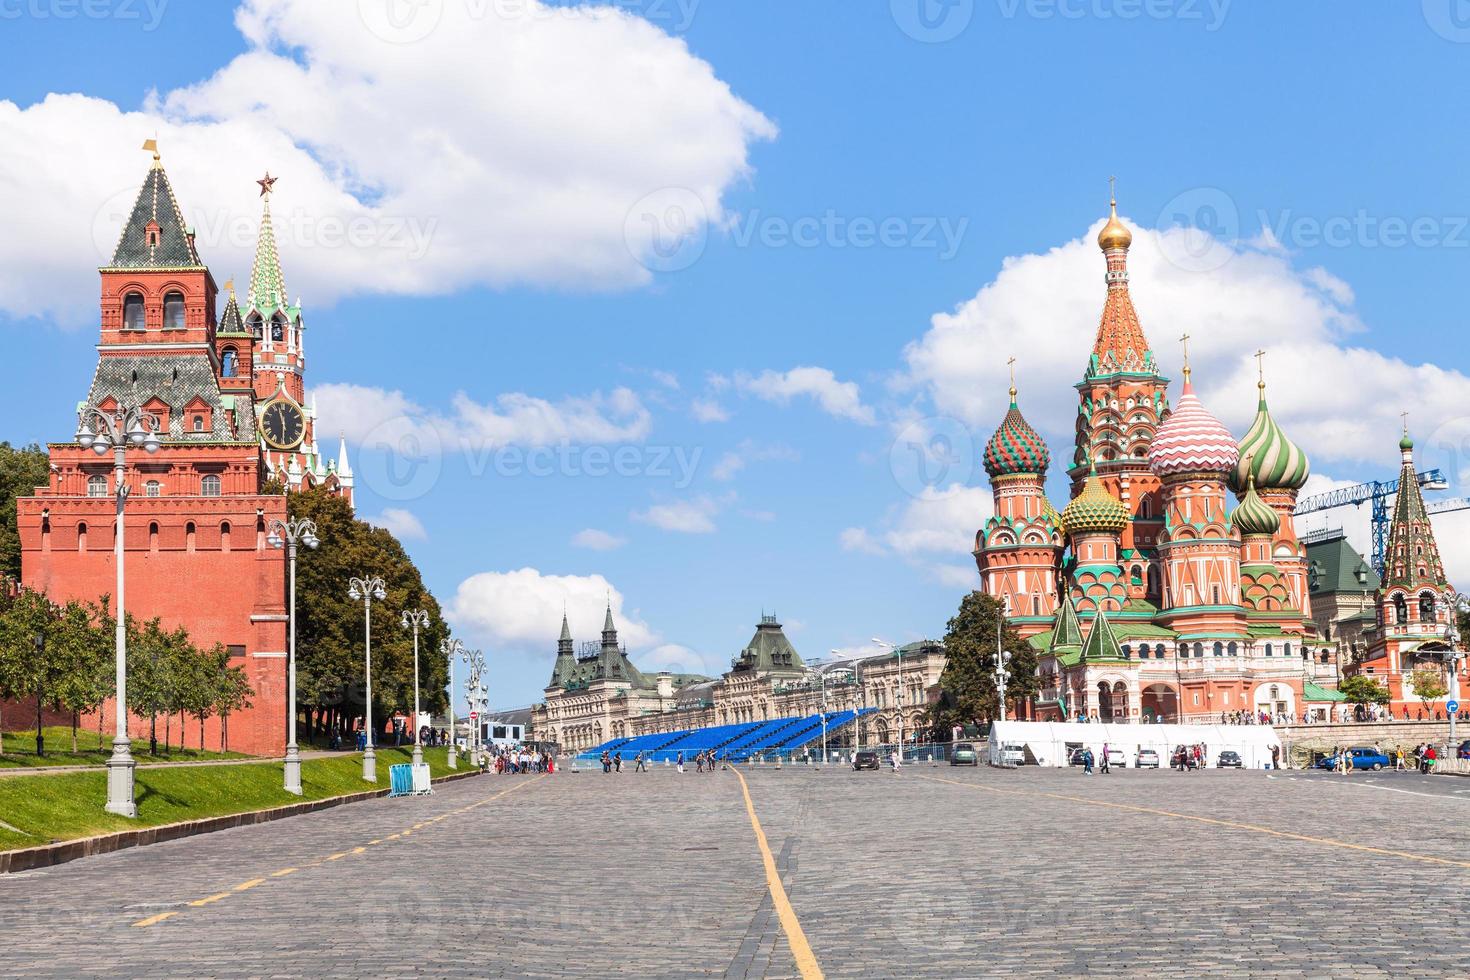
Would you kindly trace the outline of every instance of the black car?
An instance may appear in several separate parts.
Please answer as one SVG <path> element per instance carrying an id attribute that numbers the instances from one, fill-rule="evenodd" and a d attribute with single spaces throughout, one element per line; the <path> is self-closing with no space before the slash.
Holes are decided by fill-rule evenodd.
<path id="1" fill-rule="evenodd" d="M 880 769 L 880 763 L 878 754 L 873 751 L 859 751 L 854 755 L 853 770 L 861 770 L 868 769 L 876 771 Z"/>
<path id="2" fill-rule="evenodd" d="M 1217 761 L 1217 768 L 1242 768 L 1242 762 L 1238 753 L 1230 750 L 1225 750 L 1220 752 Z"/>

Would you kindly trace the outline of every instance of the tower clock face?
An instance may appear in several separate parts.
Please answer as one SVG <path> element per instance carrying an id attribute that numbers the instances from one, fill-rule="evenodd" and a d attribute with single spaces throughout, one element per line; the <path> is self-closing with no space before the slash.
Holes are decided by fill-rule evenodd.
<path id="1" fill-rule="evenodd" d="M 265 440 L 269 446 L 278 450 L 293 450 L 301 443 L 304 433 L 304 418 L 300 409 L 290 402 L 278 401 L 267 406 L 262 417 L 262 427 Z"/>

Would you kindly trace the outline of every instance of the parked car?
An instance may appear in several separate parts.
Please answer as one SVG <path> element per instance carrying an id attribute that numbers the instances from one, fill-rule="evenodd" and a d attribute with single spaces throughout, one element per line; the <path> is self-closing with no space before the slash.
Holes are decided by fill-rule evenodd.
<path id="1" fill-rule="evenodd" d="M 953 745 L 950 757 L 951 766 L 960 765 L 978 766 L 978 754 L 973 743 L 965 742 L 958 742 Z M 1004 750 L 1010 746 L 1003 746 L 1002 753 L 1004 759 Z"/>
<path id="2" fill-rule="evenodd" d="M 1363 769 L 1380 770 L 1390 765 L 1391 761 L 1388 756 L 1375 747 L 1359 747 L 1346 749 L 1353 769 Z M 1318 761 L 1317 768 L 1332 770 L 1338 768 L 1340 756 L 1332 755 Z"/>
<path id="3" fill-rule="evenodd" d="M 1234 768 L 1238 769 L 1242 768 L 1242 761 L 1240 756 L 1236 751 L 1230 750 L 1224 750 L 1219 753 L 1216 764 L 1218 768 Z"/>
<path id="4" fill-rule="evenodd" d="M 1110 768 L 1126 769 L 1126 760 L 1126 756 L 1123 750 L 1119 748 L 1110 747 L 1107 751 L 1107 760 Z"/>
<path id="5" fill-rule="evenodd" d="M 1470 740 L 1464 740 L 1459 746 L 1457 752 L 1457 758 L 1462 759 L 1470 759 Z"/>
<path id="6" fill-rule="evenodd" d="M 1137 754 L 1135 765 L 1138 769 L 1147 768 L 1159 769 L 1160 765 L 1160 760 L 1157 751 L 1152 749 L 1140 749 Z"/>
<path id="7" fill-rule="evenodd" d="M 859 751 L 854 755 L 853 767 L 854 771 L 867 769 L 877 771 L 880 769 L 880 760 L 877 752 L 873 751 Z"/>

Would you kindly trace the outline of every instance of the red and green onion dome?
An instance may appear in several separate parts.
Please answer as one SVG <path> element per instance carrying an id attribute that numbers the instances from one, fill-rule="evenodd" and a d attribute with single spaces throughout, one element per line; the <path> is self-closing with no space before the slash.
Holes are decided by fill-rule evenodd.
<path id="1" fill-rule="evenodd" d="M 1274 535 L 1280 526 L 1280 517 L 1275 510 L 1264 502 L 1256 493 L 1254 476 L 1248 474 L 1246 493 L 1232 514 L 1231 523 L 1243 537 L 1254 535 Z"/>
<path id="2" fill-rule="evenodd" d="M 1268 412 L 1263 382 L 1260 387 L 1257 416 L 1239 445 L 1239 461 L 1232 475 L 1231 486 L 1239 494 L 1247 488 L 1248 478 L 1252 478 L 1258 490 L 1298 490 L 1305 484 L 1310 472 L 1309 463 L 1305 452 L 1290 441 Z"/>
<path id="3" fill-rule="evenodd" d="M 1044 475 L 1050 462 L 1049 452 L 1044 441 L 1023 417 L 1016 403 L 1016 389 L 1012 387 L 1010 406 L 1000 425 L 986 445 L 983 455 L 983 466 L 991 478 L 1012 475 L 1027 474 Z"/>
<path id="4" fill-rule="evenodd" d="M 1171 415 L 1157 430 L 1148 453 L 1148 462 L 1153 472 L 1160 477 L 1183 473 L 1232 473 L 1237 467 L 1240 452 L 1233 437 L 1223 424 L 1206 409 L 1195 394 L 1186 368 L 1183 392 Z"/>
<path id="5" fill-rule="evenodd" d="M 1062 521 L 1066 535 L 1097 533 L 1120 533 L 1129 523 L 1129 513 L 1119 499 L 1111 494 L 1102 483 L 1094 468 L 1089 474 L 1080 493 L 1069 502 L 1062 513 Z"/>

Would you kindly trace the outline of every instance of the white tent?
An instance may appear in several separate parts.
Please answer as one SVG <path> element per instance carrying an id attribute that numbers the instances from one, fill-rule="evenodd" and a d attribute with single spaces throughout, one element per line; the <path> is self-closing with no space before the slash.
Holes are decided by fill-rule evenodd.
<path id="1" fill-rule="evenodd" d="M 989 735 L 990 763 L 999 766 L 1002 745 L 1021 746 L 1027 764 L 1046 766 L 1067 766 L 1072 748 L 1087 747 L 1097 756 L 1105 745 L 1124 751 L 1127 767 L 1134 767 L 1139 748 L 1151 748 L 1157 752 L 1162 766 L 1167 767 L 1175 746 L 1203 744 L 1209 767 L 1214 766 L 1221 751 L 1232 750 L 1239 753 L 1243 767 L 1261 769 L 1270 766 L 1272 746 L 1281 747 L 1281 741 L 1272 727 L 1263 725 L 1095 724 L 1091 723 L 1006 721 L 993 723 Z"/>

